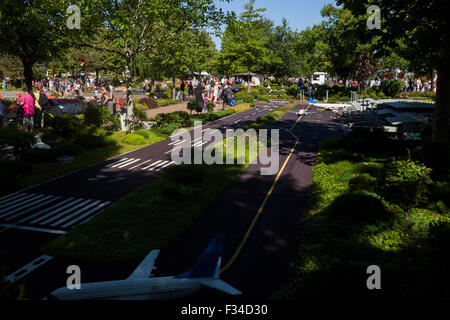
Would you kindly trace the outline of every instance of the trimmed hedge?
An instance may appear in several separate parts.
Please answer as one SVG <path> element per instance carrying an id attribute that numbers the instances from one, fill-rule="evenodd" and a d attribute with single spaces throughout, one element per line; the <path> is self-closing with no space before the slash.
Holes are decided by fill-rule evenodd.
<path id="1" fill-rule="evenodd" d="M 146 139 L 141 135 L 137 134 L 128 134 L 123 138 L 122 138 L 121 142 L 130 145 L 141 145 L 146 143 Z"/>

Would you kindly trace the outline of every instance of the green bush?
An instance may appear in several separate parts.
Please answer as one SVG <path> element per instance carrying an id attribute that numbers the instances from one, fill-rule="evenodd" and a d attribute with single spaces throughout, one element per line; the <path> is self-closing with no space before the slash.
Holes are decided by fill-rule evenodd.
<path id="1" fill-rule="evenodd" d="M 183 111 L 174 111 L 176 112 L 166 113 L 159 113 L 151 120 L 157 122 L 158 126 L 160 127 L 165 126 L 172 123 L 179 123 L 183 125 L 184 126 L 190 126 L 191 124 L 190 117 L 188 113 Z"/>
<path id="2" fill-rule="evenodd" d="M 299 90 L 297 86 L 298 85 L 293 85 L 286 88 L 286 94 L 295 98 L 299 94 Z"/>
<path id="3" fill-rule="evenodd" d="M 169 136 L 176 130 L 182 128 L 182 124 L 178 123 L 171 123 L 161 127 L 155 127 L 150 130 L 152 130 L 156 133 L 161 135 L 165 135 Z"/>
<path id="4" fill-rule="evenodd" d="M 215 107 L 217 106 L 212 102 L 208 102 L 207 104 L 207 108 L 208 112 L 213 112 Z"/>
<path id="5" fill-rule="evenodd" d="M 188 111 L 189 109 L 191 114 L 192 112 L 193 111 L 197 111 L 195 112 L 200 113 L 202 111 L 202 107 L 197 103 L 197 101 L 193 100 L 195 101 L 192 101 L 188 102 L 187 107 Z"/>
<path id="6" fill-rule="evenodd" d="M 427 186 L 431 181 L 429 177 L 431 170 L 424 165 L 408 159 L 409 160 L 401 160 L 393 161 L 386 166 L 386 172 L 384 181 L 383 192 L 386 198 L 392 202 L 397 204 L 404 209 L 411 207 L 417 204 L 420 199 L 422 199 L 427 191 Z"/>
<path id="7" fill-rule="evenodd" d="M 173 104 L 176 104 L 180 102 L 179 100 L 173 99 L 158 99 L 157 102 L 158 106 L 165 106 Z"/>
<path id="8" fill-rule="evenodd" d="M 264 96 L 260 95 L 257 99 L 260 101 L 270 102 L 270 99 Z"/>
<path id="9" fill-rule="evenodd" d="M 106 112 L 109 113 L 108 109 L 105 107 L 98 105 L 88 105 L 84 113 L 84 123 L 89 126 L 94 126 L 99 127 L 103 124 L 103 120 Z"/>
<path id="10" fill-rule="evenodd" d="M 150 136 L 149 132 L 146 130 L 138 130 L 133 133 L 140 135 L 146 139 L 148 139 Z"/>
<path id="11" fill-rule="evenodd" d="M 147 119 L 147 115 L 145 110 L 148 108 L 145 105 L 141 104 L 135 104 L 133 110 L 133 112 L 136 118 L 141 121 L 146 121 Z"/>
<path id="12" fill-rule="evenodd" d="M 375 191 L 376 183 L 376 178 L 375 178 L 370 175 L 366 173 L 359 175 L 350 179 L 348 183 L 350 192 L 361 190 L 365 190 L 370 192 L 374 192 Z"/>
<path id="13" fill-rule="evenodd" d="M 381 82 L 380 89 L 384 95 L 390 97 L 395 98 L 399 96 L 402 88 L 403 86 L 403 82 L 399 80 L 386 80 Z"/>
<path id="14" fill-rule="evenodd" d="M 73 115 L 65 114 L 53 117 L 48 125 L 50 126 L 52 130 L 51 132 L 55 135 L 65 138 L 71 138 L 83 128 L 83 126 L 80 119 Z"/>
<path id="15" fill-rule="evenodd" d="M 75 143 L 85 148 L 98 148 L 103 147 L 116 146 L 118 145 L 117 140 L 109 136 L 102 136 L 87 134 L 78 134 L 75 139 Z"/>
<path id="16" fill-rule="evenodd" d="M 146 139 L 141 135 L 137 134 L 128 134 L 123 138 L 122 138 L 121 142 L 130 145 L 141 145 L 146 143 Z"/>
<path id="17" fill-rule="evenodd" d="M 335 199 L 328 208 L 329 215 L 334 218 L 349 218 L 356 222 L 376 222 L 379 220 L 384 220 L 388 218 L 387 212 L 380 198 L 376 194 L 365 191 L 356 191 L 344 194 Z"/>
<path id="18" fill-rule="evenodd" d="M 0 146 L 14 146 L 14 154 L 18 155 L 23 152 L 31 149 L 31 145 L 35 143 L 35 139 L 33 134 L 22 130 L 17 127 L 0 127 Z"/>
<path id="19" fill-rule="evenodd" d="M 253 103 L 255 99 L 255 94 L 243 92 L 237 92 L 235 95 L 235 101 L 242 100 L 246 103 Z"/>
<path id="20" fill-rule="evenodd" d="M 440 181 L 447 180 L 450 176 L 450 144 L 445 142 L 427 142 L 422 145 L 417 147 L 413 150 L 411 155 L 413 159 L 425 164 L 428 167 L 433 169 L 431 176 L 433 180 Z"/>

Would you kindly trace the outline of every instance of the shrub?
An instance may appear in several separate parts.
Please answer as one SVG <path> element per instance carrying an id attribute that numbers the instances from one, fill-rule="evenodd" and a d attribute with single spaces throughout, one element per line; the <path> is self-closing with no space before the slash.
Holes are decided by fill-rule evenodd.
<path id="1" fill-rule="evenodd" d="M 162 135 L 170 135 L 176 130 L 181 128 L 182 126 L 182 124 L 178 123 L 171 123 L 161 127 L 157 127 L 150 129 L 152 130 L 156 133 Z"/>
<path id="2" fill-rule="evenodd" d="M 146 143 L 146 139 L 141 135 L 137 134 L 128 134 L 123 138 L 122 138 L 121 142 L 130 145 L 141 145 Z"/>
<path id="3" fill-rule="evenodd" d="M 295 97 L 299 94 L 299 90 L 297 86 L 298 85 L 293 85 L 286 88 L 286 94 L 290 96 Z"/>
<path id="4" fill-rule="evenodd" d="M 87 134 L 80 134 L 75 137 L 75 142 L 85 148 L 95 148 L 113 146 L 117 146 L 117 140 L 109 136 L 102 136 Z"/>
<path id="5" fill-rule="evenodd" d="M 191 111 L 190 112 L 192 115 L 192 111 L 197 111 L 195 112 L 200 113 L 202 111 L 202 107 L 199 105 L 197 101 L 189 101 L 187 105 L 187 109 Z"/>
<path id="6" fill-rule="evenodd" d="M 148 139 L 150 136 L 149 132 L 145 130 L 138 130 L 133 133 L 140 135 L 146 139 Z"/>
<path id="7" fill-rule="evenodd" d="M 246 103 L 253 103 L 255 99 L 255 94 L 243 92 L 239 92 L 235 94 L 235 100 L 242 100 Z"/>
<path id="8" fill-rule="evenodd" d="M 89 126 L 93 126 L 100 127 L 103 123 L 103 118 L 105 117 L 104 113 L 109 112 L 106 107 L 101 106 L 97 105 L 88 105 L 85 111 L 84 116 L 84 123 Z"/>
<path id="9" fill-rule="evenodd" d="M 350 179 L 348 183 L 350 192 L 361 190 L 365 190 L 370 192 L 374 192 L 375 190 L 376 182 L 376 178 L 375 178 L 370 175 L 366 173 L 359 175 Z"/>
<path id="10" fill-rule="evenodd" d="M 261 95 L 260 97 L 259 95 L 257 99 L 260 101 L 270 102 L 270 99 L 267 97 Z"/>
<path id="11" fill-rule="evenodd" d="M 388 218 L 387 212 L 380 198 L 376 194 L 365 191 L 356 191 L 344 194 L 335 199 L 328 208 L 329 215 L 334 218 L 349 218 L 355 221 L 362 222 L 374 222 Z"/>
<path id="12" fill-rule="evenodd" d="M 144 97 L 139 100 L 139 104 L 141 104 L 147 106 L 148 109 L 153 109 L 158 108 L 158 104 L 155 99 L 148 97 Z"/>
<path id="13" fill-rule="evenodd" d="M 133 110 L 133 112 L 136 118 L 141 121 L 146 121 L 147 119 L 147 115 L 145 110 L 148 108 L 145 105 L 141 104 L 135 104 Z"/>
<path id="14" fill-rule="evenodd" d="M 158 126 L 162 127 L 172 123 L 179 123 L 183 125 L 184 126 L 190 126 L 191 124 L 190 117 L 188 113 L 183 111 L 174 111 L 176 112 L 166 113 L 160 113 L 155 116 L 152 120 L 156 122 L 157 122 Z"/>
<path id="15" fill-rule="evenodd" d="M 35 143 L 35 139 L 33 134 L 28 132 L 23 131 L 16 127 L 0 127 L 0 146 L 14 146 L 14 153 L 17 155 L 27 150 L 31 150 L 31 145 Z"/>
<path id="16" fill-rule="evenodd" d="M 207 104 L 207 108 L 208 112 L 213 112 L 215 107 L 217 106 L 212 102 L 208 102 Z"/>
<path id="17" fill-rule="evenodd" d="M 429 142 L 417 147 L 413 150 L 411 155 L 413 159 L 425 164 L 428 167 L 433 169 L 431 176 L 434 180 L 438 180 L 442 181 L 449 177 L 450 173 L 450 169 L 449 165 L 450 161 L 450 143 Z"/>
<path id="18" fill-rule="evenodd" d="M 79 118 L 73 115 L 65 114 L 53 117 L 48 125 L 53 129 L 51 130 L 52 134 L 65 138 L 69 138 L 72 137 L 81 130 L 83 126 Z"/>
<path id="19" fill-rule="evenodd" d="M 178 103 L 181 101 L 174 99 L 158 99 L 157 102 L 158 106 L 165 106 Z"/>
<path id="20" fill-rule="evenodd" d="M 408 159 L 409 160 L 403 160 L 393 161 L 386 166 L 385 185 L 384 183 L 383 192 L 386 198 L 393 202 L 399 204 L 404 209 L 414 206 L 421 199 L 427 191 L 427 185 L 430 181 L 429 174 L 432 170 L 421 164 L 413 161 Z"/>
<path id="21" fill-rule="evenodd" d="M 399 80 L 386 80 L 381 82 L 380 89 L 385 96 L 394 97 L 392 98 L 398 97 L 403 86 L 403 82 Z"/>

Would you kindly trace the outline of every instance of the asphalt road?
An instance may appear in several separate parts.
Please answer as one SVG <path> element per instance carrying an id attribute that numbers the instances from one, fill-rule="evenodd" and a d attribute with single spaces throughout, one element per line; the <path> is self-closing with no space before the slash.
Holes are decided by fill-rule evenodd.
<path id="1" fill-rule="evenodd" d="M 6 264 L 13 277 L 19 276 L 21 281 L 26 281 L 29 295 L 33 298 L 41 298 L 57 287 L 64 285 L 65 271 L 59 262 L 42 260 L 39 251 L 44 244 L 93 217 L 106 207 L 159 174 L 165 169 L 175 164 L 171 161 L 170 154 L 172 150 L 177 148 L 177 143 L 169 140 L 165 140 L 106 161 L 93 166 L 4 197 L 0 198 L 0 235 L 2 264 Z M 239 114 L 235 114 L 206 125 L 202 129 L 204 133 L 211 129 L 234 129 L 253 121 L 277 107 L 280 103 L 271 103 L 264 105 L 258 105 L 250 110 Z M 196 148 L 204 148 L 209 145 L 193 137 L 192 146 Z M 116 278 L 116 269 L 127 270 L 126 266 L 115 267 L 106 266 L 111 271 L 111 280 Z M 98 272 L 94 271 L 91 281 L 99 281 Z M 101 266 L 94 266 L 92 270 L 105 269 Z M 101 272 L 102 276 L 108 278 L 109 272 Z M 89 276 L 83 277 L 83 281 L 89 281 Z M 91 270 L 88 266 L 82 270 Z M 54 266 L 58 271 L 52 270 Z"/>

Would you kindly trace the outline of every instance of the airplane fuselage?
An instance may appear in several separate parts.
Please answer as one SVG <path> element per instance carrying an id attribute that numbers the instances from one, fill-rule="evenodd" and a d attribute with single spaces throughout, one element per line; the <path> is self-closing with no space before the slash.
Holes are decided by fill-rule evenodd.
<path id="1" fill-rule="evenodd" d="M 81 284 L 81 289 L 70 289 L 63 287 L 54 291 L 49 297 L 49 299 L 64 300 L 147 300 L 180 298 L 200 290 L 202 282 L 210 279 L 208 278 L 202 278 L 194 279 L 190 278 L 182 279 L 170 276 L 168 277 L 163 277 L 144 279 L 136 279 L 113 281 Z"/>

